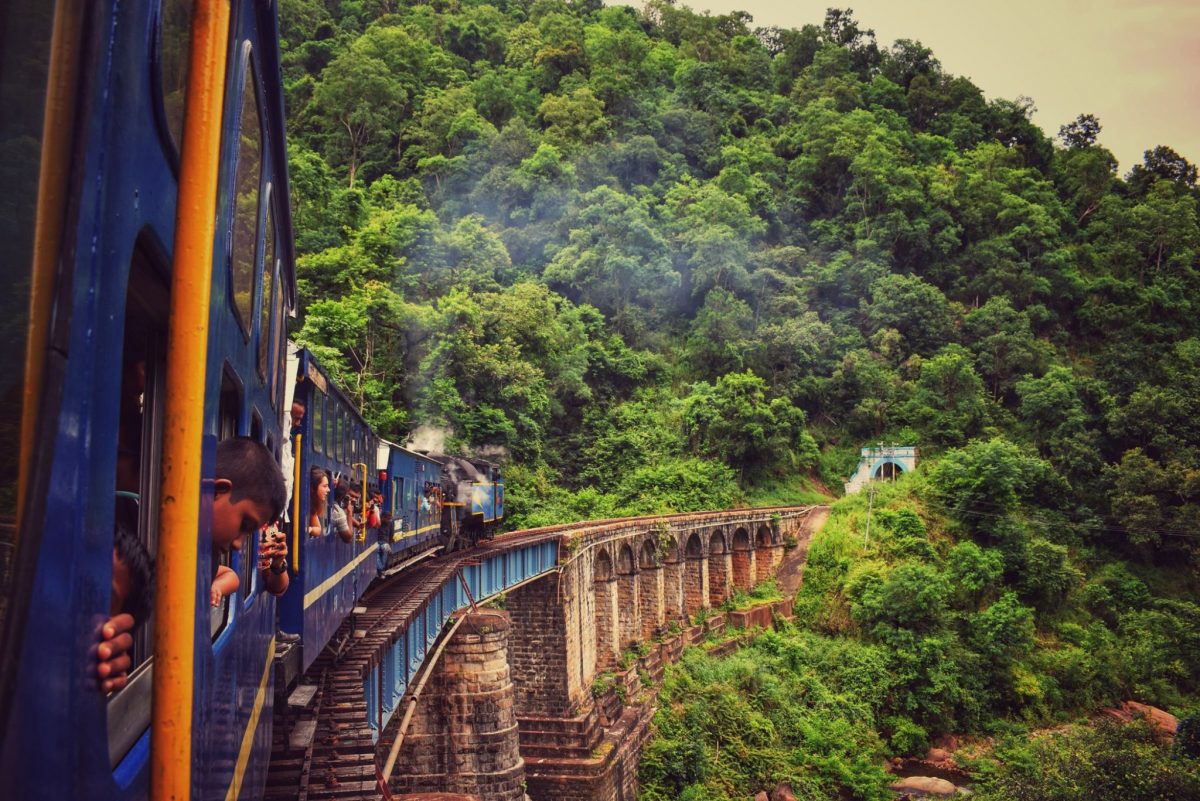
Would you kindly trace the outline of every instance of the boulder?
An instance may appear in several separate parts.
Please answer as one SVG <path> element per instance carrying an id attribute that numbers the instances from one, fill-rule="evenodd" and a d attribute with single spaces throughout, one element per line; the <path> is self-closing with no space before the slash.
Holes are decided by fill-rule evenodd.
<path id="1" fill-rule="evenodd" d="M 911 776 L 902 779 L 890 785 L 890 789 L 897 793 L 906 793 L 917 795 L 943 797 L 955 796 L 959 789 L 952 783 L 944 779 L 920 776 Z"/>
<path id="2" fill-rule="evenodd" d="M 1136 719 L 1144 719 L 1152 725 L 1162 737 L 1174 737 L 1178 728 L 1178 719 L 1165 711 L 1148 705 L 1133 701 L 1123 701 L 1118 708 L 1106 708 L 1101 710 L 1101 714 L 1114 719 L 1125 722 L 1131 722 Z"/>
<path id="3" fill-rule="evenodd" d="M 1144 718 L 1153 725 L 1162 733 L 1174 737 L 1178 728 L 1178 721 L 1177 717 L 1160 709 L 1134 701 L 1125 701 L 1121 706 L 1135 716 Z"/>
<path id="4" fill-rule="evenodd" d="M 925 758 L 926 761 L 937 763 L 947 762 L 951 760 L 952 756 L 947 750 L 939 748 L 930 748 Z"/>

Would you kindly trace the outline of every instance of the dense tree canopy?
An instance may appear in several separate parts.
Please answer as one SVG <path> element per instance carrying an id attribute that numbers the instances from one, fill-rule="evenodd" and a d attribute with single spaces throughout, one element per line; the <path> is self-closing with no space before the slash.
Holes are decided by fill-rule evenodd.
<path id="1" fill-rule="evenodd" d="M 886 47 L 846 9 L 797 30 L 754 28 L 749 14 L 706 15 L 664 0 L 636 9 L 581 2 L 358 3 L 345 0 L 284 0 L 281 11 L 302 308 L 295 335 L 323 355 L 384 431 L 398 438 L 416 424 L 445 424 L 462 447 L 504 447 L 517 460 L 576 490 L 606 473 L 599 448 L 635 391 L 658 387 L 636 401 L 661 432 L 654 439 L 687 443 L 672 454 L 723 462 L 749 487 L 814 463 L 816 448 L 855 447 L 862 439 L 911 439 L 929 454 L 997 435 L 1034 446 L 1071 488 L 1079 515 L 1107 520 L 1108 545 L 1141 547 L 1195 532 L 1195 347 L 1200 331 L 1200 231 L 1196 167 L 1165 144 L 1151 148 L 1123 181 L 1100 141 L 1101 121 L 1086 112 L 1061 126 L 1057 144 L 1031 123 L 1029 98 L 988 100 L 970 81 L 944 72 L 934 53 L 913 39 Z"/>

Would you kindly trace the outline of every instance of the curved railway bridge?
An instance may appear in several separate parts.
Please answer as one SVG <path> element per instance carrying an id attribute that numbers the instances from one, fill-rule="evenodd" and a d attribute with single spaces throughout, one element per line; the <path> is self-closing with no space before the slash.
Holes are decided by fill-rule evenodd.
<path id="1" fill-rule="evenodd" d="M 508 799 L 635 799 L 637 758 L 648 728 L 650 705 L 627 703 L 640 689 L 641 676 L 657 680 L 664 666 L 706 630 L 688 622 L 707 615 L 709 628 L 723 617 L 707 614 L 737 589 L 747 589 L 775 574 L 788 543 L 807 551 L 811 507 L 781 507 L 593 521 L 509 533 L 470 550 L 421 560 L 374 585 L 287 698 L 276 698 L 273 752 L 266 799 L 377 799 L 386 797 Z M 478 609 L 489 600 L 497 609 Z"/>

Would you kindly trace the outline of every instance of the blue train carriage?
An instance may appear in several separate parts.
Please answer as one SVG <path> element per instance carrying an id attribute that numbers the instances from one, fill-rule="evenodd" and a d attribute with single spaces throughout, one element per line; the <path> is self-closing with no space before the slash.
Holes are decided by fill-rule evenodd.
<path id="1" fill-rule="evenodd" d="M 442 535 L 448 552 L 471 546 L 480 540 L 492 538 L 502 522 L 504 513 L 503 483 L 499 466 L 486 460 L 441 454 L 430 454 L 430 458 L 442 464 L 442 490 L 443 502 Z"/>
<path id="2" fill-rule="evenodd" d="M 300 671 L 308 669 L 377 574 L 377 535 L 367 530 L 365 518 L 353 528 L 352 540 L 347 544 L 332 529 L 330 515 L 339 481 L 356 486 L 360 499 L 368 499 L 381 488 L 377 462 L 378 440 L 349 398 L 338 388 L 311 352 L 299 347 L 289 358 L 288 374 L 295 378 L 293 399 L 304 405 L 305 413 L 293 445 L 298 453 L 290 512 L 289 542 L 298 554 L 290 590 L 281 600 L 281 626 L 286 633 L 299 635 L 301 652 Z M 315 470 L 329 482 L 330 490 L 323 514 L 317 514 L 317 529 L 310 529 L 317 506 L 312 477 Z M 296 671 L 287 671 L 290 680 Z"/>
<path id="3" fill-rule="evenodd" d="M 408 449 L 382 439 L 379 452 L 379 473 L 383 480 L 384 512 L 383 518 L 384 528 L 382 539 L 387 546 L 384 550 L 388 566 L 397 564 L 441 546 L 442 495 L 440 463 L 421 452 Z"/>
<path id="4" fill-rule="evenodd" d="M 19 1 L 0 4 L 0 152 L 5 153 L 5 209 L 0 218 L 9 290 L 0 302 L 9 339 L 0 373 L 3 451 L 11 456 L 0 499 L 0 763 L 6 793 L 21 799 L 141 799 L 150 796 L 209 799 L 261 796 L 270 744 L 270 677 L 277 607 L 255 568 L 257 537 L 225 560 L 240 575 L 240 590 L 212 610 L 208 595 L 213 566 L 211 519 L 216 443 L 227 436 L 250 435 L 278 453 L 282 441 L 283 325 L 294 302 L 293 259 L 275 9 L 269 2 L 215 3 L 218 13 L 191 14 L 192 3 L 173 0 Z M 95 672 L 100 625 L 113 613 L 114 529 L 130 530 L 159 568 L 155 605 L 142 595 L 129 683 L 107 697 L 99 691 Z"/>

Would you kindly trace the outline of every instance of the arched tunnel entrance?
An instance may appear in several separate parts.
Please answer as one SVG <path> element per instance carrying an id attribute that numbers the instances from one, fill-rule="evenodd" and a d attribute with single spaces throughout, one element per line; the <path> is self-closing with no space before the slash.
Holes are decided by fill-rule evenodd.
<path id="1" fill-rule="evenodd" d="M 873 478 L 879 480 L 894 480 L 903 473 L 902 467 L 897 463 L 890 461 L 885 461 L 878 466 L 874 473 Z"/>

